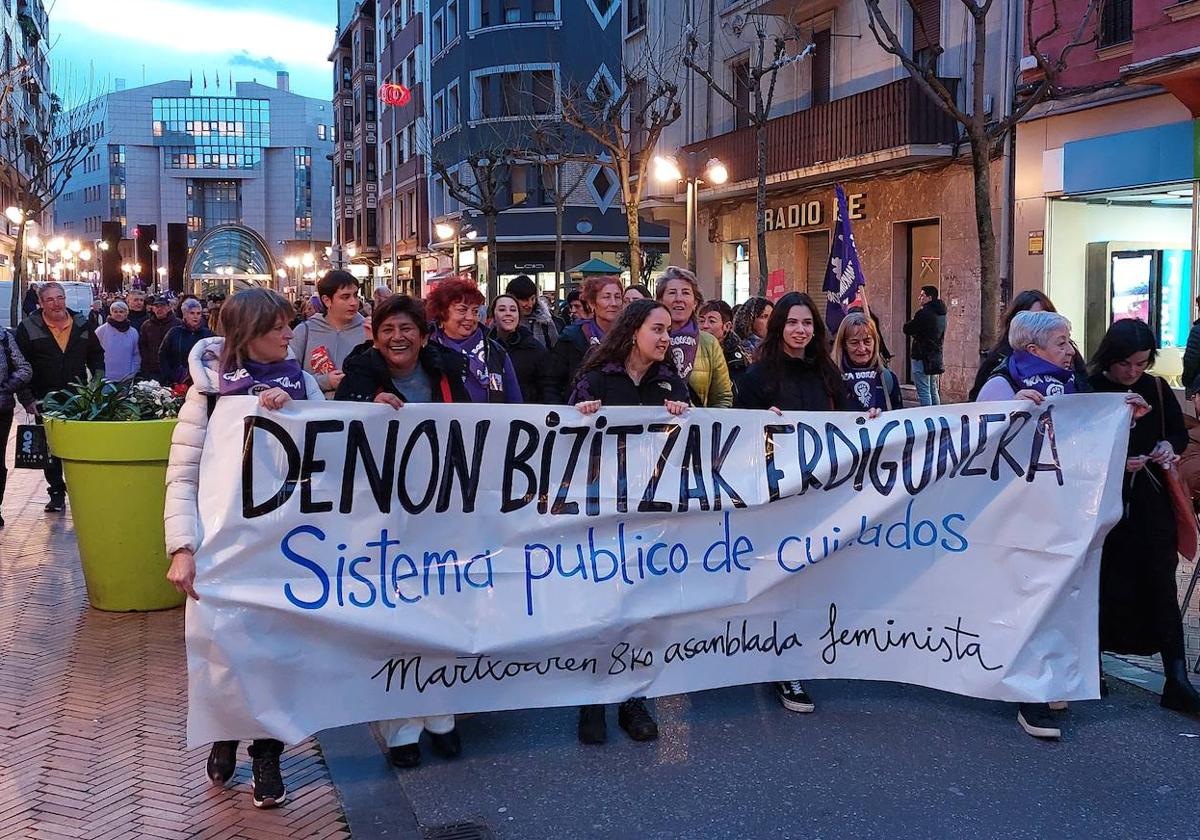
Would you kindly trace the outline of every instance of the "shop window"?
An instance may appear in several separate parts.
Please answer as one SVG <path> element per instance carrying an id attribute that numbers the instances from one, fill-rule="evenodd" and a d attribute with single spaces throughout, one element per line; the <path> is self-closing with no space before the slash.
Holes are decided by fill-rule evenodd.
<path id="1" fill-rule="evenodd" d="M 722 275 L 722 300 L 733 305 L 745 302 L 750 297 L 750 241 L 728 243 L 725 247 L 725 259 Z"/>

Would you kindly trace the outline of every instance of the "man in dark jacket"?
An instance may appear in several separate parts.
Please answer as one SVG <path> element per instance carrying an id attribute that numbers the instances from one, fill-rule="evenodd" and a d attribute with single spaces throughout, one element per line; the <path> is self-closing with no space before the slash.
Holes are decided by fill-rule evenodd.
<path id="1" fill-rule="evenodd" d="M 126 297 L 126 301 L 129 311 L 128 321 L 134 329 L 138 330 L 140 336 L 143 324 L 151 316 L 147 309 L 147 298 L 144 291 L 136 289 L 129 292 Z"/>
<path id="2" fill-rule="evenodd" d="M 86 379 L 89 373 L 101 377 L 104 372 L 104 354 L 103 349 L 85 315 L 72 312 L 67 308 L 65 290 L 59 283 L 49 282 L 39 289 L 40 310 L 26 317 L 16 329 L 17 346 L 32 368 L 32 378 L 29 386 L 34 402 L 25 408 L 41 422 L 40 405 L 48 393 L 67 387 L 72 382 Z M 44 472 L 48 486 L 49 500 L 44 509 L 48 512 L 61 512 L 65 505 L 65 487 L 61 462 L 52 457 Z"/>
<path id="3" fill-rule="evenodd" d="M 940 374 L 944 372 L 943 359 L 943 348 L 947 317 L 947 310 L 943 301 L 939 299 L 939 290 L 934 286 L 922 286 L 918 299 L 919 309 L 903 328 L 904 333 L 911 338 L 911 350 L 910 354 L 912 375 L 921 406 L 941 405 L 939 382 Z"/>
<path id="4" fill-rule="evenodd" d="M 173 328 L 181 325 L 181 321 L 174 316 L 169 301 L 162 297 L 155 296 L 148 300 L 151 316 L 145 320 L 139 330 L 139 350 L 141 361 L 140 375 L 145 378 L 160 380 L 160 360 L 159 351 L 168 332 Z"/>
<path id="5" fill-rule="evenodd" d="M 189 379 L 188 357 L 192 349 L 200 339 L 214 336 L 213 332 L 204 325 L 204 316 L 203 305 L 196 298 L 188 298 L 181 305 L 182 323 L 172 328 L 166 333 L 159 349 L 159 378 L 162 383 L 169 386 L 187 383 Z"/>

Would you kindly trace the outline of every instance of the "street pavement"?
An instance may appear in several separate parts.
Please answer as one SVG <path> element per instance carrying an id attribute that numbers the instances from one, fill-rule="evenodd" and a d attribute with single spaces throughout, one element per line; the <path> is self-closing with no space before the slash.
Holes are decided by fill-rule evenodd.
<path id="1" fill-rule="evenodd" d="M 767 687 L 738 687 L 656 700 L 661 736 L 657 742 L 637 745 L 617 729 L 611 708 L 609 744 L 596 748 L 575 741 L 575 710 L 559 709 L 476 715 L 459 722 L 465 755 L 453 762 L 427 755 L 420 769 L 393 772 L 423 828 L 467 821 L 485 824 L 496 837 L 606 840 L 688 838 L 1183 838 L 1200 836 L 1196 776 L 1200 768 L 1200 722 L 1159 708 L 1156 695 L 1114 679 L 1106 700 L 1071 704 L 1069 729 L 1060 743 L 1037 742 L 1018 728 L 1013 707 L 908 686 L 844 681 L 806 683 L 819 705 L 815 714 L 803 715 L 783 711 Z M 354 791 L 342 788 L 352 829 L 358 837 Z"/>

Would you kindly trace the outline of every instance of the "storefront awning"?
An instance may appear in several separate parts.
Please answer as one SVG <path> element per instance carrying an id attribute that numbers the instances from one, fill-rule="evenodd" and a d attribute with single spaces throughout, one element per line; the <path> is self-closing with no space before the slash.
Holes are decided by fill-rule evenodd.
<path id="1" fill-rule="evenodd" d="M 1193 181 L 1200 177 L 1200 120 L 1182 122 L 1068 142 L 1063 146 L 1063 190 L 1068 194 L 1097 192 L 1139 186 Z M 1121 161 L 1121 166 L 1114 166 L 1113 161 Z"/>

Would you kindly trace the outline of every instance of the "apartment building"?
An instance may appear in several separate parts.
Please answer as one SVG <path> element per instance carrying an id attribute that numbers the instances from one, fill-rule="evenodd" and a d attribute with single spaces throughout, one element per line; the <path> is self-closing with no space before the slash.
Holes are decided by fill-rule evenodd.
<path id="1" fill-rule="evenodd" d="M 835 214 L 834 187 L 841 183 L 850 197 L 850 211 L 872 311 L 879 315 L 896 372 L 907 379 L 908 361 L 901 327 L 912 314 L 921 285 L 938 285 L 949 309 L 943 394 L 963 396 L 979 362 L 979 261 L 973 206 L 973 179 L 964 145 L 955 156 L 960 128 L 918 86 L 898 59 L 882 50 L 871 33 L 863 0 L 628 0 L 622 14 L 629 62 L 684 49 L 690 32 L 700 44 L 695 58 L 742 107 L 736 108 L 692 72 L 682 75 L 683 117 L 665 131 L 655 154 L 720 159 L 729 174 L 725 184 L 700 184 L 697 265 L 706 292 L 733 304 L 757 293 L 756 216 L 756 135 L 746 116 L 751 103 L 750 68 L 756 60 L 758 26 L 768 34 L 768 55 L 778 34 L 786 40 L 785 59 L 777 72 L 774 103 L 767 126 L 767 267 L 774 291 L 804 290 L 820 300 Z M 936 72 L 962 106 L 972 100 L 973 35 L 961 4 L 944 0 L 922 0 L 914 5 L 886 2 L 881 5 L 910 55 L 936 63 Z M 986 104 L 997 119 L 1005 115 L 1016 73 L 1015 4 L 997 4 L 987 22 Z M 671 223 L 672 253 L 679 253 L 686 228 L 682 196 L 672 185 L 658 200 L 654 215 Z M 1003 219 L 1007 217 L 1005 162 L 993 165 L 995 223 L 1004 240 Z"/>

